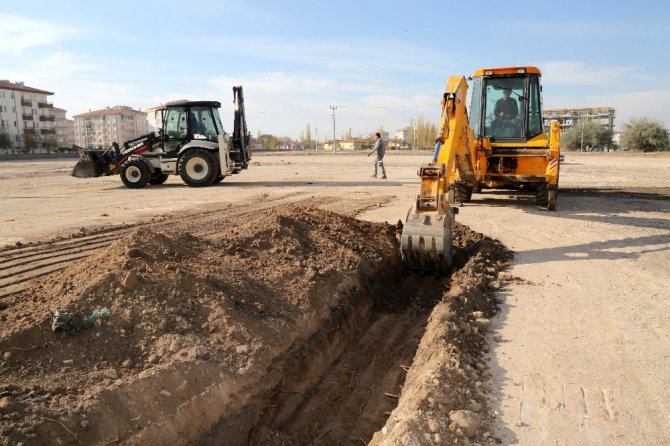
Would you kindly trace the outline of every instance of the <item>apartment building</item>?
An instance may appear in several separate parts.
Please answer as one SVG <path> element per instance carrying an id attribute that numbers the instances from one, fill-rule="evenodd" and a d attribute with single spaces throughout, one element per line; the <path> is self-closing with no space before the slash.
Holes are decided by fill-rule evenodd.
<path id="1" fill-rule="evenodd" d="M 0 80 L 0 128 L 9 138 L 14 147 L 26 147 L 26 141 L 29 145 L 42 146 L 48 140 L 55 138 L 53 104 L 48 102 L 47 98 L 55 93 L 26 86 L 23 82 L 11 82 L 7 80 Z"/>
<path id="2" fill-rule="evenodd" d="M 544 110 L 543 117 L 545 130 L 548 130 L 550 121 L 556 121 L 560 122 L 562 133 L 583 122 L 595 122 L 605 126 L 613 131 L 614 127 L 614 122 L 616 113 L 614 108 L 610 107 L 593 107 L 589 108 L 554 109 Z"/>
<path id="3" fill-rule="evenodd" d="M 394 134 L 394 138 L 403 144 L 407 144 L 409 141 L 409 129 L 407 128 L 401 128 L 396 130 Z"/>
<path id="4" fill-rule="evenodd" d="M 56 147 L 61 148 L 71 148 L 75 141 L 74 120 L 66 118 L 66 110 L 61 108 L 53 107 L 53 112 L 55 119 L 54 124 L 56 144 Z"/>
<path id="5" fill-rule="evenodd" d="M 121 143 L 148 133 L 147 113 L 133 109 L 128 106 L 114 106 L 99 110 L 92 111 L 74 116 L 75 144 L 87 148 L 107 148 L 114 142 Z"/>

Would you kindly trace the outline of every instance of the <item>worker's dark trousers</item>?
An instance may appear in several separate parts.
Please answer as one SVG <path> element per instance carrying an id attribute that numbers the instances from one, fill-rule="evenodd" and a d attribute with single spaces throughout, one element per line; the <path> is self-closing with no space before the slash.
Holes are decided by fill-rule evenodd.
<path id="1" fill-rule="evenodd" d="M 375 157 L 374 164 L 374 176 L 377 176 L 378 170 L 378 166 L 381 170 L 382 176 L 385 177 L 386 175 L 384 166 L 383 162 L 383 158 L 378 155 Z"/>

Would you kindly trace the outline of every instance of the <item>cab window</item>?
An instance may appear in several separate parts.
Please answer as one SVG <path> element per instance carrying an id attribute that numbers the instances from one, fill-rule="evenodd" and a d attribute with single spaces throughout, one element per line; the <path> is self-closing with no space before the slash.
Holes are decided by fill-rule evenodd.
<path id="1" fill-rule="evenodd" d="M 506 77 L 504 78 L 497 78 L 485 79 L 484 97 L 485 135 L 492 139 L 501 138 L 519 138 L 523 137 L 522 131 L 523 127 L 525 110 L 526 107 L 524 93 L 524 77 Z"/>
<path id="2" fill-rule="evenodd" d="M 168 109 L 165 119 L 165 128 L 164 132 L 167 137 L 171 139 L 186 139 L 188 130 L 187 125 L 187 111 L 185 107 L 172 107 Z"/>
<path id="3" fill-rule="evenodd" d="M 209 106 L 193 106 L 191 109 L 191 116 L 190 129 L 193 139 L 203 139 L 211 141 L 217 141 L 217 133 L 215 121 Z"/>
<path id="4" fill-rule="evenodd" d="M 529 88 L 528 113 L 528 137 L 531 138 L 543 132 L 542 124 L 541 103 L 541 99 L 539 81 L 539 76 L 531 76 Z"/>
<path id="5" fill-rule="evenodd" d="M 469 121 L 476 138 L 479 138 L 481 135 L 481 93 L 482 77 L 475 77 L 472 82 L 472 89 L 471 104 L 469 114 Z"/>

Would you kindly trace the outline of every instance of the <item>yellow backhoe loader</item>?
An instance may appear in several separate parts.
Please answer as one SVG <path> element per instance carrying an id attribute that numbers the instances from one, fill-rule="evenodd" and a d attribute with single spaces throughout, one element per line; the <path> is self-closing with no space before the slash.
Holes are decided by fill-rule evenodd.
<path id="1" fill-rule="evenodd" d="M 537 205 L 555 211 L 558 190 L 560 125 L 556 121 L 551 123 L 548 136 L 544 133 L 541 108 L 540 70 L 534 66 L 478 69 L 472 76 L 472 93 L 469 120 L 466 107 L 467 81 L 463 76 L 452 76 L 448 80 L 443 98 L 440 124 L 432 162 L 421 166 L 418 173 L 421 178 L 420 192 L 407 216 L 401 238 L 401 255 L 406 266 L 416 270 L 445 272 L 451 270 L 454 217 L 458 210 L 449 204 L 469 202 L 473 193 L 485 188 L 508 188 L 534 191 Z"/>

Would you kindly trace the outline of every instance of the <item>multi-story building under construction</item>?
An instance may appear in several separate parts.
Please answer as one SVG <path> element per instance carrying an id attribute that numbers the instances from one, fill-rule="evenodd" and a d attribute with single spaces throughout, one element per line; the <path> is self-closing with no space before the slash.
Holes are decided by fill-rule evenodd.
<path id="1" fill-rule="evenodd" d="M 551 121 L 559 121 L 562 133 L 583 122 L 595 122 L 605 126 L 613 131 L 614 127 L 615 113 L 615 109 L 611 107 L 592 107 L 590 108 L 551 109 L 544 111 L 543 116 L 544 126 L 547 130 Z"/>

